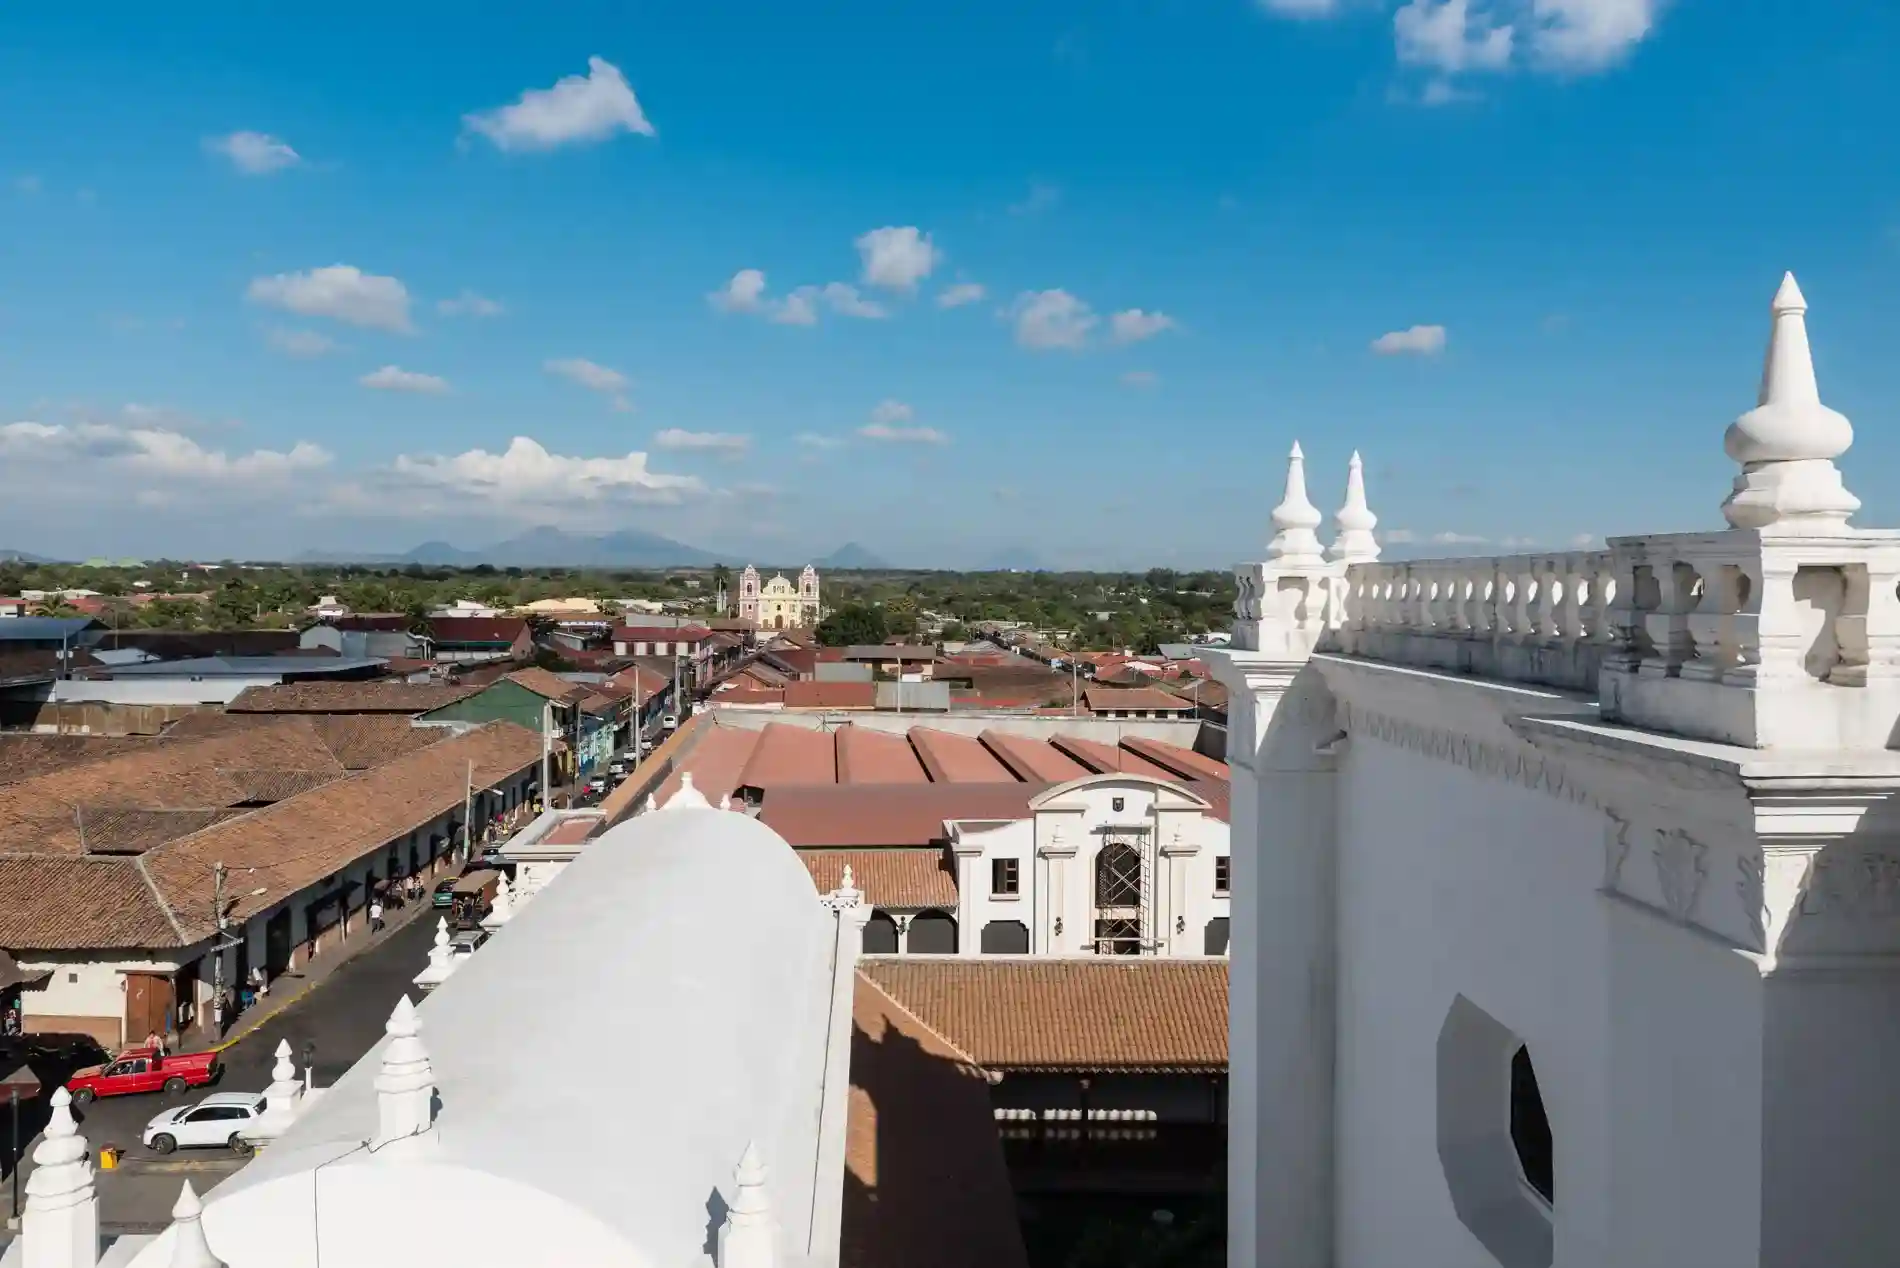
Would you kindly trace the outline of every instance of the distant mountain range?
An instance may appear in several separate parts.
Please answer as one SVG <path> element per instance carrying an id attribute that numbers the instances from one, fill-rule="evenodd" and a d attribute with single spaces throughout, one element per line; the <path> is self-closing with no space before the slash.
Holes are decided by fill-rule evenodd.
<path id="1" fill-rule="evenodd" d="M 714 554 L 653 533 L 629 529 L 601 535 L 576 534 L 544 525 L 484 547 L 465 548 L 441 541 L 427 541 L 402 554 L 379 554 L 362 552 L 306 551 L 296 561 L 314 563 L 414 564 L 426 566 L 472 567 L 483 563 L 498 567 L 558 567 L 581 568 L 706 566 L 720 561 Z"/>
<path id="2" fill-rule="evenodd" d="M 49 558 L 21 551 L 9 549 L 0 549 L 0 562 L 15 562 L 29 564 L 45 564 L 55 562 Z"/>
<path id="3" fill-rule="evenodd" d="M 827 556 L 814 561 L 814 566 L 820 569 L 847 570 L 886 570 L 890 568 L 889 564 L 856 542 L 848 542 Z"/>

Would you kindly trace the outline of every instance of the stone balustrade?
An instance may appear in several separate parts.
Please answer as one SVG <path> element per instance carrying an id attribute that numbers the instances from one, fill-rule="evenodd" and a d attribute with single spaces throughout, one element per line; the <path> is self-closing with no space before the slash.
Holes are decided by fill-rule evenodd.
<path id="1" fill-rule="evenodd" d="M 1335 581 L 1328 617 L 1327 650 L 1417 666 L 1595 693 L 1598 670 L 1608 652 L 1619 643 L 1619 630 L 1611 615 L 1617 588 L 1610 551 L 1574 551 L 1466 558 L 1349 564 Z"/>

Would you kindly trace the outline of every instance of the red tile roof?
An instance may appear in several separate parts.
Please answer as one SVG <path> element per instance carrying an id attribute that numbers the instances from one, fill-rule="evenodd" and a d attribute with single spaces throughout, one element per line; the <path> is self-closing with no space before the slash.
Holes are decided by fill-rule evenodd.
<path id="1" fill-rule="evenodd" d="M 865 958 L 859 970 L 931 1028 L 988 1069 L 1010 1071 L 1126 1072 L 1149 1071 L 1225 1071 L 1228 1063 L 1228 965 L 1224 959 L 1173 959 L 1134 957 L 1025 958 L 931 958 Z"/>
<path id="2" fill-rule="evenodd" d="M 1091 712 L 1117 711 L 1182 712 L 1191 711 L 1191 705 L 1175 694 L 1153 687 L 1118 688 L 1110 687 L 1088 687 L 1083 690 L 1084 703 Z"/>
<path id="3" fill-rule="evenodd" d="M 1021 780 L 1058 783 L 1088 775 L 1091 771 L 1047 742 L 991 729 L 983 733 L 981 742 Z"/>
<path id="4" fill-rule="evenodd" d="M 534 665 L 505 674 L 506 679 L 545 699 L 563 703 L 571 703 L 591 694 L 587 688 L 563 678 L 549 670 Z"/>
<path id="5" fill-rule="evenodd" d="M 852 868 L 854 884 L 873 907 L 907 909 L 934 907 L 956 909 L 958 894 L 953 867 L 942 848 L 905 848 L 897 849 L 802 849 L 797 851 L 821 895 L 841 886 L 844 866 Z"/>
<path id="6" fill-rule="evenodd" d="M 903 846 L 918 847 L 941 843 L 945 839 L 944 822 L 950 819 L 1019 819 L 1027 817 L 1029 800 L 1046 786 L 1007 782 L 990 784 L 788 785 L 765 789 L 758 818 L 797 848 L 870 848 Z"/>
<path id="7" fill-rule="evenodd" d="M 714 706 L 737 706 L 784 705 L 786 692 L 781 688 L 770 688 L 743 686 L 717 691 L 707 701 Z"/>
<path id="8" fill-rule="evenodd" d="M 1059 735 L 1051 739 L 1051 744 L 1073 759 L 1098 773 L 1123 773 L 1170 779 L 1178 778 L 1167 769 L 1118 747 L 1074 736 Z"/>
<path id="9" fill-rule="evenodd" d="M 1122 747 L 1142 758 L 1184 779 L 1216 780 L 1225 781 L 1230 778 L 1230 769 L 1227 763 L 1204 755 L 1192 750 L 1142 737 L 1130 737 L 1122 739 Z"/>
<path id="10" fill-rule="evenodd" d="M 926 783 L 929 779 L 905 736 L 846 724 L 836 734 L 837 780 L 842 784 Z"/>
<path id="11" fill-rule="evenodd" d="M 910 732 L 911 743 L 931 780 L 938 783 L 983 783 L 1008 781 L 1016 776 L 977 740 L 968 736 L 926 727 L 913 727 Z"/>
<path id="12" fill-rule="evenodd" d="M 802 680 L 787 683 L 784 689 L 784 704 L 789 708 L 870 709 L 876 707 L 876 684 L 869 682 L 831 682 Z"/>
<path id="13" fill-rule="evenodd" d="M 508 645 L 523 637 L 528 627 L 524 617 L 432 617 L 429 622 L 429 635 L 436 643 L 476 643 Z"/>
<path id="14" fill-rule="evenodd" d="M 304 682 L 246 688 L 226 706 L 226 712 L 285 713 L 397 713 L 414 715 L 440 708 L 476 694 L 481 687 L 468 684 L 411 683 L 389 680 L 352 681 Z"/>
<path id="15" fill-rule="evenodd" d="M 765 726 L 739 780 L 741 786 L 765 788 L 785 784 L 836 784 L 837 772 L 833 737 L 828 733 L 790 725 L 772 723 Z"/>

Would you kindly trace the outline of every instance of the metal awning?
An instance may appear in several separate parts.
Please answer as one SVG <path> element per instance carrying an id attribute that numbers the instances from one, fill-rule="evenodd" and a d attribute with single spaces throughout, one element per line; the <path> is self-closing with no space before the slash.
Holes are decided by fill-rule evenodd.
<path id="1" fill-rule="evenodd" d="M 22 969 L 10 953 L 0 948 L 0 990 L 22 985 L 30 985 L 43 981 L 51 975 L 51 970 L 31 972 Z"/>

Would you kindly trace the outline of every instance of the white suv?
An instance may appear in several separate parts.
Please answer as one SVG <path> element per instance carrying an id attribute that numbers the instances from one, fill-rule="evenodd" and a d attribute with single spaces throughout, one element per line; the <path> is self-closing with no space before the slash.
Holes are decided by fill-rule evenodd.
<path id="1" fill-rule="evenodd" d="M 168 1110 L 152 1119 L 144 1130 L 143 1143 L 158 1154 L 168 1154 L 181 1147 L 228 1147 L 240 1154 L 249 1154 L 252 1146 L 242 1136 L 264 1112 L 267 1098 L 257 1093 L 215 1093 L 198 1103 Z"/>

